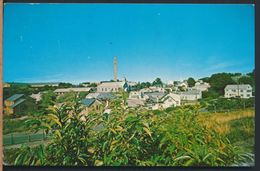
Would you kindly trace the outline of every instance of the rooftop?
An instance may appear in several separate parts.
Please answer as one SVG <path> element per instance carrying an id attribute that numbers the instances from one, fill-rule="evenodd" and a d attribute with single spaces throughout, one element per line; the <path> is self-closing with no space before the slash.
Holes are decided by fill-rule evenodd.
<path id="1" fill-rule="evenodd" d="M 19 99 L 18 101 L 11 106 L 13 108 L 17 106 L 25 101 L 25 99 Z"/>
<path id="2" fill-rule="evenodd" d="M 14 101 L 22 97 L 23 96 L 25 95 L 23 94 L 14 94 L 14 95 L 6 99 L 6 100 L 13 101 Z"/>
<path id="3" fill-rule="evenodd" d="M 185 95 L 196 95 L 201 93 L 201 91 L 199 90 L 194 89 L 190 90 L 181 92 L 177 92 L 176 94 Z"/>
<path id="4" fill-rule="evenodd" d="M 82 87 L 78 88 L 65 88 L 57 89 L 53 92 L 59 93 L 70 92 L 70 91 L 79 92 L 87 92 L 91 90 L 91 88 L 89 87 Z"/>
<path id="5" fill-rule="evenodd" d="M 95 101 L 95 99 L 93 98 L 91 99 L 83 99 L 81 102 L 82 104 L 88 107 L 92 105 Z"/>
<path id="6" fill-rule="evenodd" d="M 104 82 L 97 86 L 100 87 L 121 87 L 126 83 L 121 81 L 119 82 Z"/>
<path id="7" fill-rule="evenodd" d="M 233 85 L 228 85 L 224 88 L 227 89 L 252 89 L 251 85 L 247 84 L 241 84 L 235 85 L 237 84 Z"/>

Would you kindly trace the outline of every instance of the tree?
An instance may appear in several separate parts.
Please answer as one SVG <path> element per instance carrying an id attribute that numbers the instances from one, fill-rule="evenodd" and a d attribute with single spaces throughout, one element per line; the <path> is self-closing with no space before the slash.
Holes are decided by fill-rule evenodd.
<path id="1" fill-rule="evenodd" d="M 55 93 L 54 92 L 49 90 L 49 91 L 46 92 L 42 94 L 41 100 L 40 100 L 39 104 L 39 108 L 42 110 L 44 110 L 50 106 L 54 105 L 56 98 L 57 97 Z"/>
<path id="2" fill-rule="evenodd" d="M 187 82 L 189 87 L 193 87 L 195 85 L 196 81 L 195 82 L 194 78 L 190 77 L 191 78 L 188 78 Z"/>
<path id="3" fill-rule="evenodd" d="M 88 87 L 97 87 L 97 84 L 96 83 L 92 83 L 87 86 Z"/>
<path id="4" fill-rule="evenodd" d="M 218 74 L 214 74 L 210 77 L 209 82 L 213 90 L 214 90 L 219 93 L 223 95 L 224 93 L 224 87 L 225 89 L 226 85 L 231 84 L 236 84 L 234 80 L 232 78 L 232 74 L 224 73 L 216 73 Z"/>
<path id="5" fill-rule="evenodd" d="M 208 91 L 206 91 L 202 92 L 202 98 L 213 98 L 211 99 L 218 98 L 220 95 L 220 93 L 216 92 L 213 88 L 209 88 Z"/>
<path id="6" fill-rule="evenodd" d="M 160 88 L 163 84 L 160 78 L 156 78 L 155 81 L 153 81 L 152 85 L 155 86 L 160 86 Z"/>
<path id="7" fill-rule="evenodd" d="M 70 83 L 59 83 L 58 87 L 61 88 L 69 88 L 74 86 Z"/>
<path id="8" fill-rule="evenodd" d="M 249 85 L 254 86 L 254 78 L 250 76 L 244 76 L 240 77 L 238 81 L 240 85 L 241 84 L 251 84 Z"/>

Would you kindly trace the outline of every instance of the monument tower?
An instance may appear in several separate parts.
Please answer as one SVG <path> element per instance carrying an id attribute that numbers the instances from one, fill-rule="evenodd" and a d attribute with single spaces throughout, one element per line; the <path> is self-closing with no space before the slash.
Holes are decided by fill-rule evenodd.
<path id="1" fill-rule="evenodd" d="M 114 81 L 117 81 L 117 59 L 115 55 L 114 60 Z"/>

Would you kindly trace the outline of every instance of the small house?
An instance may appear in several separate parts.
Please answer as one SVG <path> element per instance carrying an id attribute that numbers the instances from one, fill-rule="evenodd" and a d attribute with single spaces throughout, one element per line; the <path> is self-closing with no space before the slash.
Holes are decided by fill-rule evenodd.
<path id="1" fill-rule="evenodd" d="M 23 104 L 25 101 L 24 94 L 16 94 L 8 98 L 4 101 L 5 108 L 4 109 L 5 113 L 9 115 L 14 115 L 14 114 L 16 115 L 22 112 L 23 108 Z"/>

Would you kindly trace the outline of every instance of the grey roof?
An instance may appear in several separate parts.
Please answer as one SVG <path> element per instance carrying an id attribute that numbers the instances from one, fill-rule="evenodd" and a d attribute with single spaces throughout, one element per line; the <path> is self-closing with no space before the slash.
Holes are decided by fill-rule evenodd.
<path id="1" fill-rule="evenodd" d="M 248 89 L 252 89 L 251 85 L 247 84 L 238 84 L 240 85 L 235 84 L 233 85 L 228 85 L 224 88 L 227 89 L 243 89 L 247 90 Z"/>
<path id="2" fill-rule="evenodd" d="M 111 93 L 100 93 L 97 97 L 97 99 L 102 100 L 110 100 L 115 98 L 115 96 Z"/>
<path id="3" fill-rule="evenodd" d="M 25 101 L 25 99 L 20 99 L 15 103 L 10 107 L 14 108 Z"/>
<path id="4" fill-rule="evenodd" d="M 81 102 L 82 104 L 88 107 L 92 105 L 95 101 L 95 99 L 83 99 Z"/>
<path id="5" fill-rule="evenodd" d="M 149 96 L 149 98 L 159 98 L 159 99 L 166 95 L 166 93 L 160 92 L 145 92 L 143 93 Z"/>
<path id="6" fill-rule="evenodd" d="M 200 90 L 194 89 L 190 90 L 181 92 L 177 92 L 176 94 L 185 95 L 195 95 L 200 94 Z"/>
<path id="7" fill-rule="evenodd" d="M 13 101 L 14 101 L 22 97 L 23 96 L 25 95 L 23 94 L 16 94 L 12 96 L 6 99 L 6 100 Z"/>

